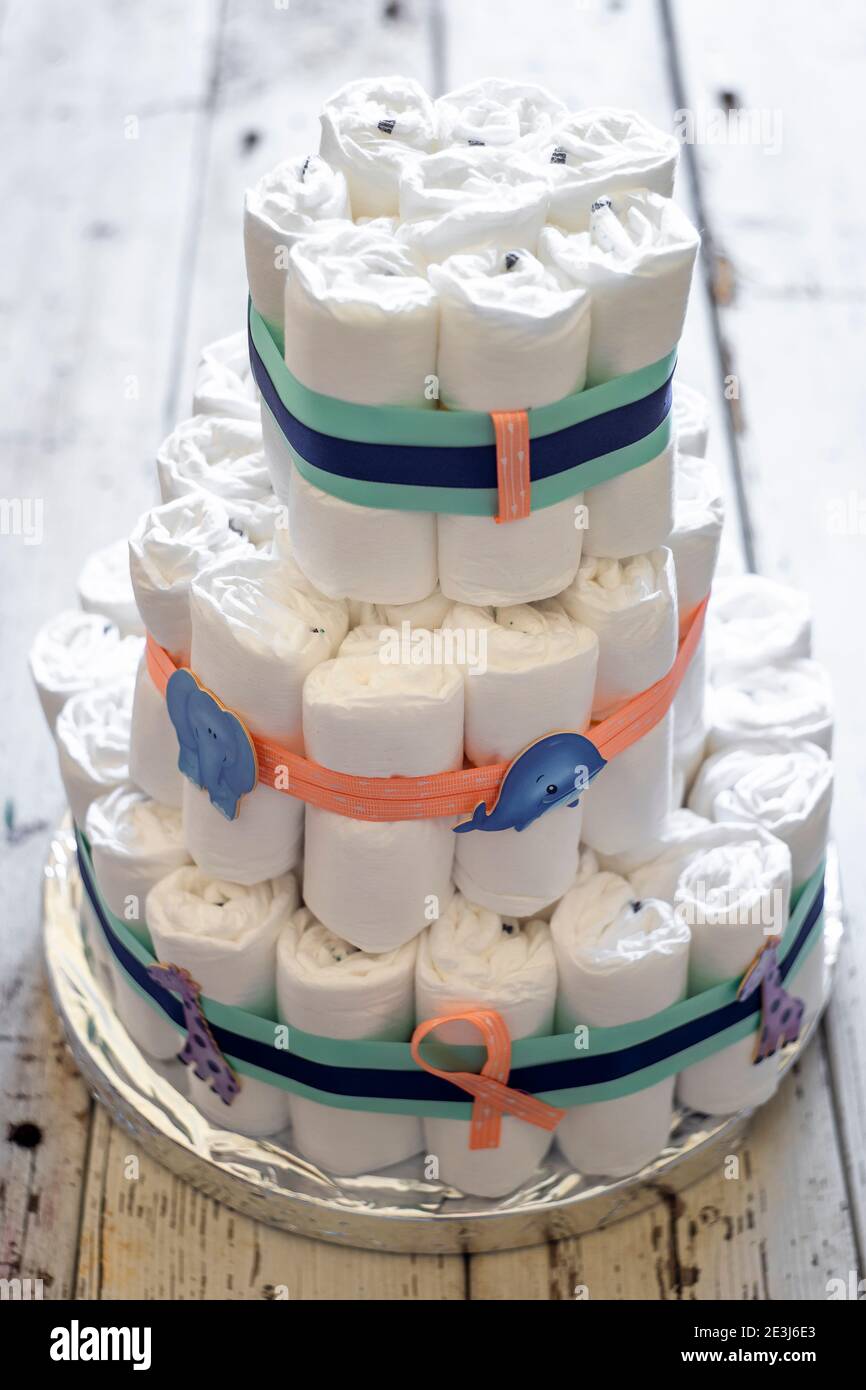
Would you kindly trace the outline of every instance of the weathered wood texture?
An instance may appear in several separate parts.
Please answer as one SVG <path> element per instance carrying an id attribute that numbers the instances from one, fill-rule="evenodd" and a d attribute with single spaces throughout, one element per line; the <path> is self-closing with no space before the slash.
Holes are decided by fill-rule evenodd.
<path id="1" fill-rule="evenodd" d="M 22 664 L 34 627 L 71 598 L 74 578 L 86 552 L 124 532 L 154 492 L 152 454 L 173 419 L 187 412 L 191 375 L 201 343 L 241 326 L 245 291 L 239 215 L 244 187 L 286 151 L 316 144 L 316 108 L 340 82 L 366 72 L 405 71 L 439 91 L 487 72 L 544 81 L 574 106 L 596 102 L 634 106 L 668 127 L 681 104 L 741 104 L 783 111 L 783 149 L 695 147 L 677 193 L 701 223 L 709 251 L 704 279 L 696 285 L 681 353 L 681 375 L 708 394 L 729 506 L 724 565 L 741 567 L 754 532 L 759 566 L 797 581 L 815 594 L 819 650 L 835 670 L 842 728 L 855 730 L 859 651 L 847 636 L 848 606 L 837 601 L 854 581 L 862 535 L 833 536 L 823 521 L 830 500 L 855 488 L 853 441 L 864 411 L 846 372 L 863 326 L 862 209 L 845 174 L 855 167 L 855 123 L 846 113 L 865 59 L 855 0 L 822 35 L 804 2 L 716 7 L 661 0 L 520 0 L 308 0 L 284 8 L 270 0 L 161 0 L 144 7 L 14 0 L 0 17 L 8 220 L 0 310 L 17 352 L 0 382 L 5 454 L 3 493 L 45 497 L 45 544 L 1 538 L 0 615 L 10 654 L 0 673 L 0 695 L 19 720 L 3 786 L 19 828 L 0 849 L 3 895 L 15 916 L 0 938 L 0 1095 L 0 1271 L 44 1276 L 47 1296 L 174 1298 L 427 1298 L 824 1298 L 827 1279 L 857 1267 L 857 1240 L 847 1202 L 853 1192 L 862 1232 L 866 1087 L 857 1059 L 864 1057 L 861 946 L 849 949 L 824 1053 L 816 1046 L 757 1121 L 735 1179 L 718 1174 L 640 1217 L 580 1239 L 511 1254 L 429 1259 L 348 1252 L 277 1233 L 208 1201 L 141 1154 L 85 1096 L 65 1057 L 39 981 L 37 884 L 47 831 L 62 802 L 51 749 Z M 865 756 L 851 735 L 843 753 L 837 826 L 849 904 L 864 874 L 854 850 L 855 802 Z M 729 433 L 724 376 L 737 374 L 742 395 Z"/>

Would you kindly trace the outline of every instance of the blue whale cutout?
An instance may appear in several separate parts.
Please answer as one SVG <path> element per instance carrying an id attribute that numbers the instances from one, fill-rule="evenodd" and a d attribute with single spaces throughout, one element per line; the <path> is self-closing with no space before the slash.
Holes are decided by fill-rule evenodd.
<path id="1" fill-rule="evenodd" d="M 258 775 L 257 757 L 249 733 L 237 715 L 225 708 L 213 694 L 199 684 L 194 674 L 186 668 L 180 668 L 171 675 L 166 687 L 166 705 L 180 745 L 178 764 L 180 772 L 198 787 L 207 791 L 212 805 L 231 821 L 237 817 L 241 797 L 255 787 Z"/>
<path id="2" fill-rule="evenodd" d="M 551 809 L 560 805 L 577 806 L 581 794 L 607 762 L 595 746 L 586 736 L 571 732 L 558 732 L 542 737 L 519 754 L 507 769 L 492 809 L 488 813 L 484 801 L 478 805 L 470 819 L 453 827 L 457 834 L 474 830 L 495 831 L 510 829 L 521 831 Z"/>

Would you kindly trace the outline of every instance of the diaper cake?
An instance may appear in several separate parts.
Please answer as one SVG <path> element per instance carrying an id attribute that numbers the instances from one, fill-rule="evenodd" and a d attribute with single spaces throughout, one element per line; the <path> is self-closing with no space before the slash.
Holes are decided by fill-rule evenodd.
<path id="1" fill-rule="evenodd" d="M 190 411 L 156 453 L 159 500 L 122 541 L 90 558 L 79 584 L 81 609 L 61 613 L 38 633 L 30 660 L 75 822 L 89 949 L 131 1039 L 151 1059 L 179 1058 L 189 1098 L 214 1126 L 252 1136 L 273 1136 L 328 1175 L 366 1175 L 397 1166 L 456 1195 L 500 1197 L 538 1180 L 553 1145 L 578 1174 L 609 1178 L 637 1173 L 660 1154 L 683 1107 L 719 1117 L 764 1102 L 778 1086 L 780 1054 L 814 1020 L 823 998 L 822 883 L 832 785 L 830 690 L 810 651 L 810 610 L 802 596 L 757 575 L 714 579 L 724 516 L 719 476 L 707 456 L 707 406 L 674 370 L 700 236 L 672 198 L 679 143 L 629 110 L 572 110 L 540 87 L 487 79 L 433 101 L 413 80 L 391 78 L 350 83 L 324 104 L 319 152 L 285 159 L 246 193 L 244 237 L 250 296 L 245 329 L 203 350 Z"/>

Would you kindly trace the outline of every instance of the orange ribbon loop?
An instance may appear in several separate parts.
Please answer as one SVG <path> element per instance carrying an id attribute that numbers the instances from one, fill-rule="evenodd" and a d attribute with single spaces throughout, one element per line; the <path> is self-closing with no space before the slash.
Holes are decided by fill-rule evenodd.
<path id="1" fill-rule="evenodd" d="M 497 523 L 505 523 L 529 517 L 531 509 L 530 445 L 528 414 L 523 411 L 491 412 L 496 442 L 498 501 Z"/>
<path id="2" fill-rule="evenodd" d="M 426 1071 L 463 1089 L 475 1098 L 470 1126 L 469 1148 L 474 1150 L 499 1148 L 502 1114 L 509 1114 L 552 1133 L 566 1112 L 507 1085 L 511 1064 L 511 1041 L 507 1026 L 500 1013 L 491 1009 L 473 1009 L 428 1020 L 416 1026 L 411 1042 L 411 1052 L 416 1063 Z M 420 1053 L 420 1044 L 427 1035 L 439 1027 L 454 1020 L 466 1022 L 478 1029 L 487 1050 L 487 1057 L 480 1074 L 442 1070 L 425 1060 Z"/>

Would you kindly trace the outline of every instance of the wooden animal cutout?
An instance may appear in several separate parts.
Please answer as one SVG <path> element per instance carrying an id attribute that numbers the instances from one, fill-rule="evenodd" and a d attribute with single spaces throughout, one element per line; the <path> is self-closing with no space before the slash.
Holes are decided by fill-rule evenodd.
<path id="1" fill-rule="evenodd" d="M 200 998 L 201 988 L 186 970 L 173 964 L 158 963 L 148 968 L 148 975 L 158 984 L 180 995 L 187 1038 L 178 1059 L 185 1064 L 192 1064 L 197 1079 L 210 1082 L 210 1088 L 226 1105 L 230 1105 L 240 1090 L 240 1081 L 221 1053 L 202 1009 Z"/>
<path id="2" fill-rule="evenodd" d="M 757 1063 L 775 1054 L 781 1047 L 798 1039 L 801 1031 L 805 1007 L 804 1001 L 789 994 L 783 986 L 778 957 L 779 937 L 771 937 L 759 951 L 745 973 L 738 990 L 738 999 L 748 999 L 760 985 L 761 989 L 761 1023 L 752 1062 Z"/>

